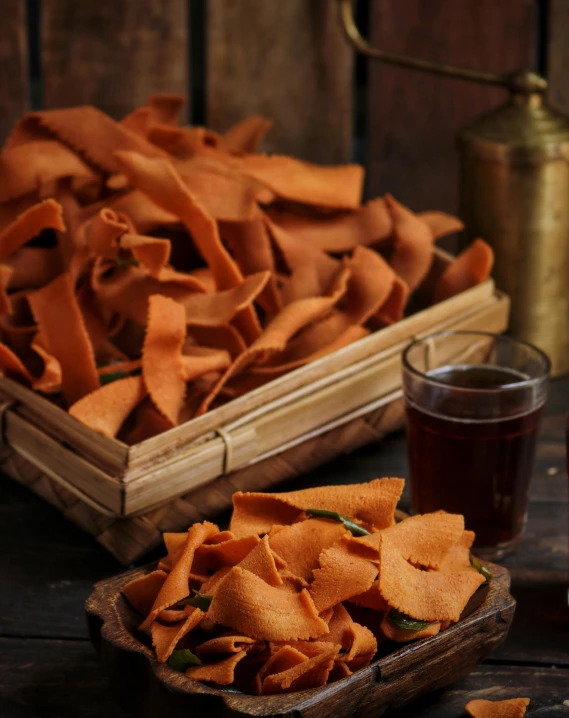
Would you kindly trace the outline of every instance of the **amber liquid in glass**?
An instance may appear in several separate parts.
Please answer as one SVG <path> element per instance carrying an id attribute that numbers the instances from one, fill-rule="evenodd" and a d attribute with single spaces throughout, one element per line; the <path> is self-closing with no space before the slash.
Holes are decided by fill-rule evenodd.
<path id="1" fill-rule="evenodd" d="M 475 547 L 490 547 L 509 543 L 521 535 L 525 523 L 528 493 L 533 464 L 537 434 L 542 408 L 508 417 L 506 398 L 504 410 L 505 418 L 475 421 L 460 418 L 460 392 L 453 392 L 452 387 L 444 388 L 443 398 L 433 395 L 438 390 L 430 386 L 420 407 L 407 403 L 409 455 L 413 511 L 424 514 L 441 509 L 465 515 L 466 528 L 476 532 Z M 427 374 L 440 382 L 466 388 L 491 389 L 522 381 L 528 377 L 509 369 L 480 365 L 443 367 Z M 451 416 L 445 416 L 445 407 Z M 429 406 L 436 407 L 431 413 Z"/>

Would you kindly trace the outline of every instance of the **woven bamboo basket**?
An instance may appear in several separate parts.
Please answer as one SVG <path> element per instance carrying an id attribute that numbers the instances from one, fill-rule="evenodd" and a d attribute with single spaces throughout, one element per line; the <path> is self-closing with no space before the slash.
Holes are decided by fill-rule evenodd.
<path id="1" fill-rule="evenodd" d="M 165 433 L 133 446 L 97 434 L 39 395 L 5 377 L 0 379 L 0 407 L 2 447 L 0 466 L 5 473 L 37 493 L 93 536 L 124 564 L 130 563 L 159 543 L 161 532 L 182 530 L 195 521 L 213 516 L 230 507 L 232 494 L 238 490 L 267 490 L 285 479 L 301 474 L 341 454 L 350 452 L 403 426 L 400 353 L 412 338 L 438 331 L 463 329 L 502 332 L 507 326 L 509 299 L 495 290 L 493 280 L 489 280 L 441 303 L 421 309 L 396 324 L 379 331 Z M 427 304 L 434 282 L 450 261 L 449 255 L 439 251 L 418 298 Z"/>

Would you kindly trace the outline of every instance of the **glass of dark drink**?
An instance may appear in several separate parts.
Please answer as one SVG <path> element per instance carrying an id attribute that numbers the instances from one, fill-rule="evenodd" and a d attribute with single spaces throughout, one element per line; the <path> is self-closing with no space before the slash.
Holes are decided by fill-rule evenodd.
<path id="1" fill-rule="evenodd" d="M 546 395 L 550 363 L 548 357 L 533 345 L 507 337 L 480 332 L 445 332 L 414 341 L 403 353 L 403 382 L 407 418 L 408 446 L 412 509 L 415 514 L 443 510 L 464 515 L 466 528 L 476 532 L 474 547 L 477 555 L 490 560 L 500 559 L 515 550 L 521 539 L 525 526 L 529 486 L 533 468 L 536 440 Z"/>

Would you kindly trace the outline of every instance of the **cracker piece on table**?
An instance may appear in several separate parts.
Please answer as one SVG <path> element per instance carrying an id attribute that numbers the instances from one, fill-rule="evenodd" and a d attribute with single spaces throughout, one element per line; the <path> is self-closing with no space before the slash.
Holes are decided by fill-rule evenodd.
<path id="1" fill-rule="evenodd" d="M 380 561 L 379 588 L 383 597 L 391 607 L 417 620 L 433 622 L 442 621 L 458 621 L 469 599 L 485 579 L 476 569 L 469 567 L 453 573 L 437 571 L 425 571 L 413 566 L 403 558 L 396 541 L 393 537 L 383 536 L 380 545 Z"/>
<path id="2" fill-rule="evenodd" d="M 269 207 L 266 212 L 271 222 L 288 231 L 293 237 L 311 246 L 327 252 L 336 253 L 350 251 L 359 246 L 369 246 L 390 236 L 394 224 L 382 198 L 375 198 L 351 212 L 346 211 L 324 216 L 301 214 Z"/>
<path id="3" fill-rule="evenodd" d="M 218 586 L 208 612 L 208 617 L 215 622 L 235 629 L 257 639 L 279 641 L 316 638 L 328 632 L 328 625 L 320 618 L 309 593 L 305 590 L 296 595 L 272 586 L 251 572 L 236 566 L 229 571 Z"/>
<path id="4" fill-rule="evenodd" d="M 530 702 L 530 698 L 514 698 L 501 701 L 492 701 L 481 699 L 473 700 L 466 704 L 465 709 L 472 718 L 523 718 L 526 712 L 526 709 Z"/>
<path id="5" fill-rule="evenodd" d="M 149 613 L 156 598 L 167 576 L 166 572 L 158 569 L 151 572 L 126 584 L 121 591 L 125 596 L 134 609 L 144 616 Z"/>
<path id="6" fill-rule="evenodd" d="M 66 230 L 62 218 L 62 206 L 53 199 L 47 199 L 39 203 L 32 205 L 1 231 L 0 236 L 0 261 L 3 261 L 44 229 L 54 229 L 60 231 Z"/>
<path id="7" fill-rule="evenodd" d="M 70 406 L 69 414 L 87 426 L 100 433 L 111 438 L 116 436 L 127 417 L 144 398 L 148 393 L 141 375 L 123 378 L 102 386 L 86 395 Z"/>
<path id="8" fill-rule="evenodd" d="M 385 199 L 394 223 L 394 244 L 390 262 L 394 270 L 403 280 L 412 292 L 426 276 L 432 263 L 434 237 L 428 225 L 416 215 L 388 194 Z"/>
<path id="9" fill-rule="evenodd" d="M 312 570 L 318 567 L 318 559 L 322 551 L 336 543 L 346 532 L 344 524 L 318 519 L 310 519 L 284 527 L 276 533 L 269 536 L 270 547 L 286 562 L 287 567 L 292 574 L 302 578 L 309 583 L 313 578 Z"/>
<path id="10" fill-rule="evenodd" d="M 462 252 L 452 262 L 445 270 L 436 283 L 433 298 L 434 303 L 442 301 L 483 282 L 490 276 L 494 261 L 494 254 L 492 248 L 483 239 L 477 239 Z"/>
<path id="11" fill-rule="evenodd" d="M 314 579 L 309 590 L 311 596 L 318 611 L 323 611 L 338 604 L 343 601 L 366 591 L 371 587 L 378 574 L 378 567 L 368 559 L 361 555 L 357 546 L 349 539 L 345 539 L 321 552 L 319 559 L 319 567 L 314 570 Z"/>
<path id="12" fill-rule="evenodd" d="M 94 352 L 77 300 L 69 273 L 64 273 L 48 284 L 28 296 L 29 303 L 40 330 L 48 352 L 57 358 L 62 368 L 62 390 L 69 406 L 99 388 L 100 384 L 96 368 Z"/>
<path id="13" fill-rule="evenodd" d="M 149 627 L 154 621 L 159 612 L 174 605 L 188 596 L 189 592 L 188 582 L 196 549 L 210 537 L 219 532 L 218 527 L 210 522 L 205 522 L 192 525 L 188 531 L 188 537 L 181 555 L 171 570 L 154 603 L 151 611 L 141 625 L 142 630 Z"/>

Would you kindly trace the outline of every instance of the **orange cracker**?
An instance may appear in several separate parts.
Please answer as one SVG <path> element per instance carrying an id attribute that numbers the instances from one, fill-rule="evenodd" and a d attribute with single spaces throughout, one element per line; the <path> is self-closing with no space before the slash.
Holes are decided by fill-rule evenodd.
<path id="1" fill-rule="evenodd" d="M 380 548 L 380 563 L 379 588 L 383 597 L 391 607 L 416 619 L 430 622 L 445 621 L 458 621 L 463 610 L 476 589 L 486 580 L 475 568 L 467 568 L 455 573 L 422 570 L 413 566 L 403 558 L 394 537 L 383 535 Z"/>
<path id="2" fill-rule="evenodd" d="M 322 551 L 336 543 L 346 532 L 345 527 L 340 523 L 333 522 L 320 519 L 310 519 L 282 528 L 279 532 L 270 535 L 270 546 L 286 563 L 289 570 L 293 575 L 298 576 L 309 582 L 313 579 L 312 570 L 318 567 L 318 559 Z"/>
<path id="3" fill-rule="evenodd" d="M 43 364 L 43 369 L 41 373 L 32 383 L 32 389 L 46 393 L 57 393 L 61 391 L 62 372 L 60 362 L 45 349 L 45 343 L 42 338 L 40 333 L 38 332 L 31 343 L 30 348 L 40 357 Z"/>
<path id="4" fill-rule="evenodd" d="M 33 381 L 33 377 L 16 353 L 5 344 L 0 341 L 0 372 L 5 375 L 22 379 L 30 383 Z"/>
<path id="5" fill-rule="evenodd" d="M 0 234 L 0 261 L 3 261 L 28 241 L 36 236 L 44 229 L 49 228 L 64 231 L 65 227 L 62 220 L 62 206 L 50 198 L 32 206 L 21 214 L 10 224 L 4 228 Z"/>
<path id="6" fill-rule="evenodd" d="M 348 539 L 340 541 L 333 546 L 322 551 L 319 558 L 319 568 L 314 569 L 314 580 L 310 588 L 310 594 L 318 611 L 321 612 L 341 602 L 366 591 L 370 588 L 377 577 L 378 571 L 377 565 L 361 555 L 358 551 L 358 547 Z"/>
<path id="7" fill-rule="evenodd" d="M 208 617 L 215 622 L 228 626 L 255 638 L 267 640 L 292 640 L 315 638 L 328 632 L 328 625 L 320 618 L 309 594 L 305 589 L 299 594 L 292 594 L 269 585 L 259 577 L 237 566 L 232 568 L 219 585 L 208 612 Z"/>
<path id="8" fill-rule="evenodd" d="M 239 564 L 240 568 L 250 572 L 259 577 L 269 585 L 275 587 L 282 586 L 283 581 L 279 573 L 274 554 L 270 546 L 268 536 L 265 536 L 248 554 Z"/>
<path id="9" fill-rule="evenodd" d="M 153 277 L 159 277 L 161 272 L 167 265 L 170 257 L 171 245 L 169 240 L 131 234 L 126 232 L 120 239 L 120 249 L 130 251 L 134 259 L 145 266 Z"/>
<path id="10" fill-rule="evenodd" d="M 244 152 L 253 153 L 257 151 L 259 145 L 268 131 L 273 126 L 273 121 L 258 115 L 251 115 L 235 125 L 228 130 L 221 136 L 219 144 L 220 148 L 226 151 L 240 153 Z"/>
<path id="11" fill-rule="evenodd" d="M 59 247 L 47 248 L 39 248 L 27 246 L 23 246 L 6 258 L 4 266 L 9 267 L 12 271 L 9 281 L 10 291 L 37 289 L 50 282 L 63 271 L 63 263 Z"/>
<path id="12" fill-rule="evenodd" d="M 440 238 L 449 234 L 460 232 L 464 229 L 464 224 L 459 218 L 441 211 L 425 211 L 417 213 L 417 217 L 423 221 L 429 228 L 435 240 Z"/>
<path id="13" fill-rule="evenodd" d="M 349 602 L 362 607 L 371 609 L 380 612 L 388 611 L 388 605 L 379 592 L 379 581 L 375 580 L 368 590 L 349 599 Z"/>
<path id="14" fill-rule="evenodd" d="M 400 643 L 407 642 L 437 635 L 441 629 L 441 622 L 435 622 L 422 629 L 416 631 L 401 629 L 394 625 L 389 619 L 388 612 L 383 617 L 381 624 L 381 630 L 387 639 Z"/>
<path id="15" fill-rule="evenodd" d="M 239 662 L 248 656 L 246 650 L 242 650 L 214 663 L 209 663 L 202 666 L 193 666 L 187 669 L 185 673 L 186 677 L 197 681 L 212 682 L 219 685 L 228 685 L 234 682 L 235 678 L 235 669 Z"/>
<path id="16" fill-rule="evenodd" d="M 167 576 L 167 573 L 161 570 L 155 570 L 126 584 L 121 591 L 126 597 L 135 610 L 144 616 L 148 614 L 151 609 L 155 599 Z"/>
<path id="17" fill-rule="evenodd" d="M 102 208 L 100 212 L 87 223 L 84 230 L 86 241 L 91 250 L 99 256 L 106 258 L 113 258 L 117 256 L 118 252 L 118 240 L 123 234 L 129 230 L 129 224 L 114 211 L 109 208 Z"/>
<path id="18" fill-rule="evenodd" d="M 222 635 L 204 642 L 197 646 L 196 651 L 197 655 L 204 655 L 230 653 L 238 653 L 246 648 L 254 645 L 258 643 L 256 640 L 245 635 L 236 635 L 231 633 L 228 635 Z"/>
<path id="19" fill-rule="evenodd" d="M 156 407 L 174 426 L 178 424 L 178 417 L 183 404 L 186 387 L 186 382 L 182 358 L 182 347 L 185 339 L 186 327 L 185 312 L 183 307 L 172 299 L 159 295 L 150 296 L 148 321 L 142 356 L 143 379 L 149 394 Z"/>
<path id="20" fill-rule="evenodd" d="M 451 549 L 460 539 L 464 531 L 464 519 L 462 515 L 441 512 L 412 516 L 379 533 L 355 539 L 357 542 L 379 549 L 379 541 L 384 536 L 391 537 L 404 559 L 414 564 L 427 568 L 439 569 L 443 561 Z"/>
<path id="21" fill-rule="evenodd" d="M 28 295 L 29 303 L 40 330 L 48 352 L 57 358 L 62 368 L 62 390 L 69 406 L 100 386 L 95 363 L 94 352 L 79 307 L 70 276 L 64 273 L 42 288 Z"/>
<path id="22" fill-rule="evenodd" d="M 115 437 L 127 417 L 148 393 L 141 376 L 124 377 L 102 386 L 81 398 L 69 407 L 69 414 L 94 430 L 108 437 Z"/>
<path id="23" fill-rule="evenodd" d="M 154 621 L 159 612 L 174 605 L 189 595 L 188 581 L 196 549 L 210 537 L 219 532 L 218 527 L 208 521 L 192 525 L 188 531 L 188 538 L 181 555 L 169 574 L 156 599 L 150 612 L 141 626 L 142 630 L 149 627 Z"/>
<path id="24" fill-rule="evenodd" d="M 376 313 L 374 318 L 383 326 L 388 326 L 402 319 L 404 315 L 404 311 L 410 294 L 409 288 L 405 282 L 399 277 L 395 277 L 391 290 L 387 298 Z"/>
<path id="25" fill-rule="evenodd" d="M 260 695 L 267 695 L 304 690 L 324 686 L 328 679 L 329 674 L 334 664 L 334 660 L 337 652 L 337 646 L 331 645 L 328 649 L 320 652 L 304 661 L 300 662 L 286 670 L 265 675 L 261 684 Z M 289 650 L 296 650 L 290 647 Z"/>
<path id="26" fill-rule="evenodd" d="M 394 199 L 391 195 L 386 195 L 385 199 L 394 223 L 394 246 L 391 258 L 391 266 L 412 291 L 418 286 L 427 274 L 432 262 L 433 252 L 433 235 L 427 224 L 419 218 L 412 212 Z"/>
<path id="27" fill-rule="evenodd" d="M 377 641 L 370 630 L 354 621 L 341 603 L 334 606 L 332 618 L 329 623 L 330 633 L 319 640 L 328 641 L 340 645 L 344 652 L 335 660 L 345 663 L 349 669 L 348 674 L 368 664 L 373 658 L 377 651 Z"/>
<path id="28" fill-rule="evenodd" d="M 472 700 L 466 704 L 465 709 L 472 718 L 523 718 L 526 712 L 526 709 L 530 702 L 530 698 L 514 698 L 512 699 L 497 701 L 492 701 L 481 699 Z"/>
<path id="29" fill-rule="evenodd" d="M 345 212 L 322 217 L 296 214 L 272 208 L 267 209 L 267 213 L 272 222 L 286 230 L 297 239 L 321 250 L 336 253 L 350 251 L 361 245 L 368 246 L 389 237 L 394 224 L 382 198 L 375 198 L 352 212 Z"/>
<path id="30" fill-rule="evenodd" d="M 231 567 L 238 564 L 246 558 L 260 542 L 258 536 L 253 535 L 244 537 L 229 539 L 220 543 L 213 543 L 203 544 L 196 550 L 196 559 L 201 565 L 205 566 L 210 570 L 216 571 L 223 566 L 227 566 Z"/>
<path id="31" fill-rule="evenodd" d="M 157 622 L 153 622 L 151 628 L 152 642 L 155 649 L 158 661 L 163 662 L 167 661 L 179 641 L 199 624 L 206 614 L 198 608 L 188 607 L 189 614 L 182 624 L 179 622 L 167 625 L 162 624 Z"/>
<path id="32" fill-rule="evenodd" d="M 492 248 L 481 239 L 477 239 L 460 253 L 446 269 L 436 283 L 433 299 L 434 303 L 442 301 L 485 281 L 490 275 L 494 261 L 494 254 Z"/>
<path id="33" fill-rule="evenodd" d="M 281 198 L 306 204 L 337 209 L 356 209 L 360 205 L 363 181 L 363 168 L 358 165 L 322 166 L 299 160 L 287 156 L 255 154 L 236 158 L 235 165 L 246 175 L 255 179 L 275 192 Z"/>

